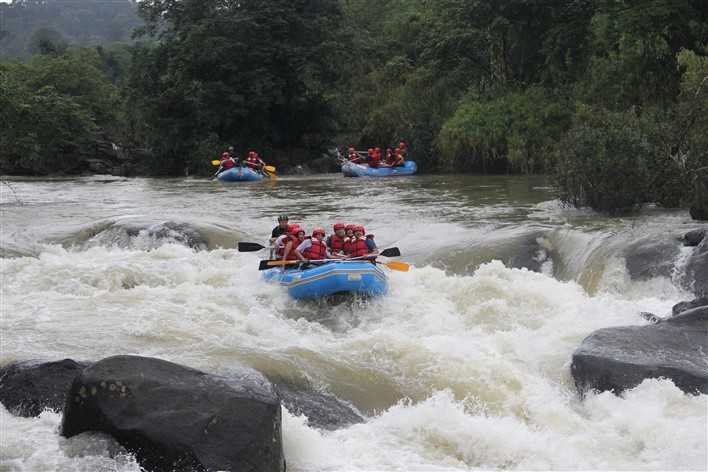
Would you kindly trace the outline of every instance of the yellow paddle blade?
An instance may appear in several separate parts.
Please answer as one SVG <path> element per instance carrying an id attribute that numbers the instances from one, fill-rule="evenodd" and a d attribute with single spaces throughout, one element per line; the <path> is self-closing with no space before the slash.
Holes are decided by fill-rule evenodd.
<path id="1" fill-rule="evenodd" d="M 265 171 L 269 173 L 275 174 L 276 172 L 276 168 L 273 166 L 266 165 L 264 168 Z"/>
<path id="2" fill-rule="evenodd" d="M 213 166 L 218 166 L 220 165 L 220 161 L 218 160 L 212 160 L 211 163 Z"/>
<path id="3" fill-rule="evenodd" d="M 397 261 L 392 261 L 384 263 L 384 265 L 393 270 L 398 271 L 406 272 L 410 270 L 410 265 L 406 263 Z"/>

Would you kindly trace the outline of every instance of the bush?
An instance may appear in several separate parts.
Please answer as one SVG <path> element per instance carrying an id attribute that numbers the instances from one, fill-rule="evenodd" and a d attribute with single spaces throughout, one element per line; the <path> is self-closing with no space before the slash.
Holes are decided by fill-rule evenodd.
<path id="1" fill-rule="evenodd" d="M 559 143 L 557 154 L 556 178 L 560 189 L 560 197 L 563 202 L 578 207 L 588 206 L 594 210 L 617 214 L 637 209 L 646 201 L 649 185 L 648 161 L 651 155 L 651 149 L 645 134 L 634 112 L 617 113 L 604 111 L 597 111 L 581 108 L 572 127 Z"/>

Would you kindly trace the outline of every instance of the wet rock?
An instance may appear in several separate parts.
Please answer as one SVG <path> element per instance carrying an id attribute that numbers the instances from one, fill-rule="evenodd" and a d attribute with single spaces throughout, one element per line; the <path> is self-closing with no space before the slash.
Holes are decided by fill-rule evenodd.
<path id="1" fill-rule="evenodd" d="M 676 316 L 684 312 L 694 308 L 704 306 L 708 306 L 708 297 L 701 297 L 690 301 L 681 302 L 677 304 L 672 307 L 672 316 Z"/>
<path id="2" fill-rule="evenodd" d="M 704 167 L 696 170 L 695 174 L 694 193 L 694 197 L 690 209 L 690 214 L 693 219 L 698 220 L 708 220 L 708 167 Z"/>
<path id="3" fill-rule="evenodd" d="M 684 391 L 690 393 L 708 393 L 708 306 L 687 310 L 678 316 L 669 318 L 652 325 L 637 327 L 623 327 L 607 328 L 596 331 L 586 338 L 572 356 L 571 370 L 576 385 L 581 395 L 589 389 L 618 392 L 635 387 L 648 378 L 668 378 Z"/>
<path id="4" fill-rule="evenodd" d="M 285 467 L 282 447 L 280 401 L 272 385 L 258 372 L 244 368 L 233 379 L 209 374 L 162 360 L 133 356 L 115 356 L 100 361 L 84 370 L 74 381 L 68 395 L 62 423 L 62 435 L 71 437 L 85 431 L 101 431 L 111 435 L 128 450 L 135 454 L 142 467 L 155 471 L 229 470 L 234 471 L 283 471 Z"/>
<path id="5" fill-rule="evenodd" d="M 684 235 L 682 239 L 684 246 L 691 247 L 697 246 L 704 239 L 706 230 L 702 229 L 698 229 L 696 230 L 690 231 Z"/>
<path id="6" fill-rule="evenodd" d="M 674 267 L 674 263 L 679 253 L 679 247 L 674 240 L 669 239 L 665 240 L 644 239 L 636 242 L 627 247 L 624 252 L 625 261 L 628 272 L 632 280 L 647 280 L 656 277 L 670 277 Z"/>
<path id="7" fill-rule="evenodd" d="M 312 389 L 278 383 L 276 387 L 284 405 L 292 413 L 298 415 L 306 415 L 309 425 L 318 428 L 332 430 L 363 422 L 364 418 L 352 407 L 330 394 L 317 392 Z"/>
<path id="8" fill-rule="evenodd" d="M 693 251 L 686 264 L 684 281 L 688 288 L 698 297 L 708 296 L 708 239 L 704 239 Z"/>
<path id="9" fill-rule="evenodd" d="M 652 313 L 646 312 L 641 312 L 640 311 L 639 316 L 648 321 L 652 323 L 656 323 L 661 321 L 663 319 L 662 318 Z"/>
<path id="10" fill-rule="evenodd" d="M 65 359 L 60 361 L 52 362 L 31 361 L 15 362 L 0 368 L 0 402 L 12 413 L 18 416 L 27 417 L 38 416 L 44 409 L 50 409 L 58 412 L 63 409 L 66 399 L 66 394 L 73 380 L 88 364 L 74 361 L 70 359 Z"/>

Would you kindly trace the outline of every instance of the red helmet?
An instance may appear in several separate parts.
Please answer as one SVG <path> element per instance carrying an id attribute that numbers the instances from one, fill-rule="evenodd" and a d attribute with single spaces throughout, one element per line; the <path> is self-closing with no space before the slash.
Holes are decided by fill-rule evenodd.
<path id="1" fill-rule="evenodd" d="M 289 224 L 287 230 L 288 228 L 288 233 L 295 234 L 296 230 L 300 230 L 300 226 L 297 224 Z"/>
<path id="2" fill-rule="evenodd" d="M 228 159 L 230 156 L 228 152 L 223 152 L 221 156 L 222 159 Z"/>
<path id="3" fill-rule="evenodd" d="M 338 222 L 333 225 L 333 229 L 336 231 L 340 229 L 346 229 L 346 228 L 345 224 L 341 223 Z"/>
<path id="4" fill-rule="evenodd" d="M 325 237 L 326 233 L 324 229 L 325 228 L 315 228 L 312 233 L 312 237 L 317 237 L 315 236 L 319 234 Z"/>
<path id="5" fill-rule="evenodd" d="M 345 226 L 345 230 L 355 230 L 353 229 L 357 226 L 353 224 L 348 224 Z"/>
<path id="6" fill-rule="evenodd" d="M 300 232 L 305 233 L 305 230 L 299 226 L 296 225 L 290 232 L 290 234 L 293 236 L 297 236 Z"/>
<path id="7" fill-rule="evenodd" d="M 363 234 L 365 234 L 365 228 L 361 225 L 355 225 L 353 229 L 354 229 L 355 232 L 359 231 Z"/>

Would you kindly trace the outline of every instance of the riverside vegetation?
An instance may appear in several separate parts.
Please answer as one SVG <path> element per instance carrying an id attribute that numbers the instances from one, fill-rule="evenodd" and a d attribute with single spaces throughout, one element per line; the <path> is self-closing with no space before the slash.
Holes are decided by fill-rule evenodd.
<path id="1" fill-rule="evenodd" d="M 650 202 L 669 207 L 689 206 L 694 171 L 708 164 L 708 3 L 702 0 L 435 0 L 284 0 L 260 1 L 202 0 L 64 3 L 54 0 L 15 0 L 0 6 L 0 164 L 2 173 L 38 175 L 83 172 L 89 160 L 105 155 L 119 155 L 123 172 L 160 175 L 208 174 L 208 161 L 231 143 L 241 152 L 252 145 L 278 165 L 305 164 L 336 144 L 384 145 L 405 137 L 410 144 L 412 158 L 426 172 L 547 173 L 555 175 L 562 201 L 607 212 L 623 212 Z"/>

